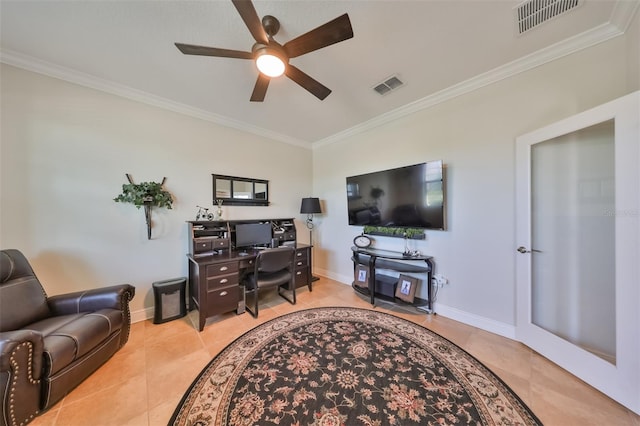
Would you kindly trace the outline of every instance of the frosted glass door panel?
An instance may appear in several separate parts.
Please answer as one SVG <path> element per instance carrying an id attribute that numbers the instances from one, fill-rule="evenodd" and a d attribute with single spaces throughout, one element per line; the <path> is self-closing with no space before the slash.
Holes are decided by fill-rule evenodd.
<path id="1" fill-rule="evenodd" d="M 614 120 L 609 120 L 593 126 L 533 145 L 531 152 L 531 238 L 532 248 L 531 319 L 534 324 L 612 363 L 616 364 L 615 245 L 615 183 Z"/>

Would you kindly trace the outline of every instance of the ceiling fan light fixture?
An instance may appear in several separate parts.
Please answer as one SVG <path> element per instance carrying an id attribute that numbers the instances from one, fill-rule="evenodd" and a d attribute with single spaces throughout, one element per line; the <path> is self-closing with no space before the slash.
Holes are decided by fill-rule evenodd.
<path id="1" fill-rule="evenodd" d="M 273 16 L 267 15 L 260 19 L 254 6 L 252 0 L 231 0 L 250 33 L 255 41 L 250 52 L 244 51 L 179 43 L 174 44 L 183 54 L 243 59 L 253 60 L 259 73 L 250 100 L 252 102 L 263 102 L 271 78 L 284 75 L 320 100 L 324 100 L 332 91 L 292 64 L 289 64 L 289 60 L 348 39 L 353 38 L 353 31 L 349 17 L 346 13 L 281 45 L 273 37 L 279 32 L 280 22 Z M 567 0 L 553 0 L 557 1 L 569 1 Z"/>
<path id="2" fill-rule="evenodd" d="M 280 77 L 284 72 L 286 67 L 285 62 L 278 54 L 275 50 L 268 47 L 266 47 L 257 51 L 256 56 L 256 66 L 261 73 L 269 77 Z"/>

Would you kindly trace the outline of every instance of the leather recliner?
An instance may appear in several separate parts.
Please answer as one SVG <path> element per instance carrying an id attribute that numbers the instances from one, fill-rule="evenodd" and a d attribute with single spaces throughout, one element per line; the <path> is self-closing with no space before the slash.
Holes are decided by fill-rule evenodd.
<path id="1" fill-rule="evenodd" d="M 42 412 L 61 400 L 65 395 L 89 376 L 123 346 L 128 341 L 130 326 L 129 301 L 134 297 L 135 287 L 125 284 L 48 297 L 24 255 L 18 250 L 0 250 L 0 426 L 25 425 Z"/>

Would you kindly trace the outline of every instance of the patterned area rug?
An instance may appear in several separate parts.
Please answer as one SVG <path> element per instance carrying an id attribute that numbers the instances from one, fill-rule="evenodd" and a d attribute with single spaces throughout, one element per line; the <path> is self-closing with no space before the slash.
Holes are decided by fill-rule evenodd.
<path id="1" fill-rule="evenodd" d="M 518 397 L 484 365 L 453 343 L 421 326 L 388 314 L 364 309 L 339 307 L 310 309 L 282 316 L 256 327 L 236 340 L 212 360 L 190 387 L 172 416 L 170 425 L 346 425 L 541 425 L 540 421 Z"/>

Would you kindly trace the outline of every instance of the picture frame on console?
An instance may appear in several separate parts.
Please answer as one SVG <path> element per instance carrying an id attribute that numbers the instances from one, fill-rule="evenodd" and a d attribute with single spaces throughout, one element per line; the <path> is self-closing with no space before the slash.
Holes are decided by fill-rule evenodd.
<path id="1" fill-rule="evenodd" d="M 415 294 L 420 280 L 414 277 L 402 274 L 399 276 L 398 283 L 396 289 L 395 297 L 408 303 L 413 303 L 415 298 Z"/>
<path id="2" fill-rule="evenodd" d="M 354 281 L 355 285 L 360 286 L 358 287 L 368 288 L 369 270 L 367 266 L 358 264 L 354 272 Z"/>

